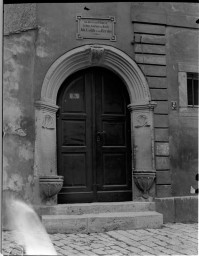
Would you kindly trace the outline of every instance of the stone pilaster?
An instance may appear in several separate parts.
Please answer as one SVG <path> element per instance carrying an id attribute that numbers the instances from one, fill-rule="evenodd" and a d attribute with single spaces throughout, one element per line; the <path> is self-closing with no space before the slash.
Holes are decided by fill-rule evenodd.
<path id="1" fill-rule="evenodd" d="M 49 175 L 57 175 L 57 162 L 56 155 L 57 157 L 56 148 L 56 113 L 58 109 L 58 106 L 41 101 L 37 101 L 36 103 L 35 101 L 35 118 L 36 130 L 35 153 L 35 163 L 34 167 L 36 172 L 38 176 Z"/>
<path id="2" fill-rule="evenodd" d="M 132 158 L 133 174 L 133 200 L 151 200 L 155 195 L 155 182 L 154 182 L 156 174 L 155 168 L 154 151 L 154 138 L 153 111 L 156 104 L 155 102 L 150 102 L 149 104 L 137 105 L 130 104 L 128 107 L 131 112 L 131 120 L 132 142 L 133 154 Z"/>

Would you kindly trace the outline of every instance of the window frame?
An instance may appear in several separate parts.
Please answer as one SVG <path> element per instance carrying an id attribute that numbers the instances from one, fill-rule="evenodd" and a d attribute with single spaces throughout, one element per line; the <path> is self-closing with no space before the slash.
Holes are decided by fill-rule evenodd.
<path id="1" fill-rule="evenodd" d="M 194 86 L 194 80 L 199 81 L 198 79 L 199 75 L 199 73 L 188 72 L 187 75 L 187 89 L 188 91 L 188 81 L 190 78 L 191 82 L 191 88 L 192 94 L 191 96 L 193 104 L 189 104 L 189 96 L 187 91 L 188 107 L 198 107 L 199 105 L 199 104 L 195 104 L 195 99 L 194 95 L 195 97 Z"/>
<path id="2" fill-rule="evenodd" d="M 193 63 L 178 63 L 178 76 L 179 94 L 179 111 L 180 115 L 194 116 L 198 116 L 198 111 L 199 107 L 198 105 L 194 106 L 192 105 L 188 105 L 187 83 L 187 77 L 188 73 L 198 73 L 199 75 L 199 69 L 198 65 L 193 65 Z"/>

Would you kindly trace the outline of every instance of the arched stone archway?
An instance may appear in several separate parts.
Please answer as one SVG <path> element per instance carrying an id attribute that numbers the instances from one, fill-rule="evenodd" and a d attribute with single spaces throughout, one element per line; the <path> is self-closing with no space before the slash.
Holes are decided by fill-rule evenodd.
<path id="1" fill-rule="evenodd" d="M 44 79 L 41 92 L 41 100 L 43 100 L 56 105 L 56 99 L 59 88 L 64 80 L 71 74 L 83 68 L 94 66 L 102 66 L 108 68 L 112 70 L 122 77 L 126 84 L 127 88 L 129 92 L 131 103 L 135 105 L 138 104 L 145 104 L 149 103 L 150 99 L 149 87 L 145 78 L 142 72 L 137 65 L 128 55 L 121 51 L 111 46 L 103 45 L 86 45 L 74 49 L 68 52 L 56 60 L 49 69 Z"/>
<path id="2" fill-rule="evenodd" d="M 56 60 L 49 69 L 45 77 L 42 85 L 40 101 L 35 102 L 36 131 L 35 152 L 35 165 L 36 170 L 39 175 L 57 175 L 56 130 L 56 112 L 59 108 L 56 104 L 57 96 L 58 91 L 64 80 L 73 73 L 82 69 L 93 66 L 100 66 L 111 70 L 122 78 L 127 88 L 130 98 L 131 103 L 128 107 L 131 112 L 131 120 L 132 148 L 133 177 L 136 182 L 137 187 L 133 185 L 133 195 L 134 200 L 143 194 L 142 187 L 150 187 L 144 179 L 153 181 L 155 176 L 154 147 L 153 110 L 155 105 L 151 100 L 148 84 L 142 72 L 136 63 L 126 54 L 120 50 L 114 47 L 105 45 L 85 45 L 71 50 Z M 155 196 L 154 188 L 150 195 Z"/>

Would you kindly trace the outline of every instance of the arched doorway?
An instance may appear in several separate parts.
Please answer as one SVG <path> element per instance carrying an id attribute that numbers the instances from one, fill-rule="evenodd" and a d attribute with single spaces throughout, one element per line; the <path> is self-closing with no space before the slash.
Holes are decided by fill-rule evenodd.
<path id="1" fill-rule="evenodd" d="M 58 93 L 57 102 L 59 109 L 57 113 L 57 144 L 58 160 L 57 164 L 58 170 L 58 175 L 64 176 L 64 185 L 58 196 L 58 203 L 93 202 L 122 201 L 130 201 L 132 197 L 131 136 L 130 121 L 130 111 L 126 108 L 130 103 L 129 95 L 123 82 L 118 76 L 111 71 L 107 69 L 99 67 L 92 67 L 76 72 L 65 80 Z"/>
<path id="2" fill-rule="evenodd" d="M 128 107 L 130 111 L 131 141 L 132 190 L 133 194 L 132 201 L 143 195 L 143 191 L 148 188 L 151 197 L 155 197 L 155 186 L 154 181 L 156 173 L 154 155 L 154 129 L 153 112 L 155 104 L 153 101 L 152 103 L 148 84 L 144 75 L 136 63 L 127 54 L 112 46 L 106 45 L 85 45 L 72 49 L 57 59 L 51 66 L 45 76 L 41 89 L 41 93 L 40 100 L 35 101 L 35 124 L 36 132 L 34 165 L 35 173 L 42 176 L 57 175 L 57 136 L 56 114 L 59 108 L 57 105 L 57 98 L 59 90 L 65 80 L 73 74 L 83 69 L 98 67 L 105 68 L 113 72 L 122 79 L 128 92 L 130 103 Z M 72 97 L 78 97 L 75 93 Z M 56 199 L 52 203 L 56 203 Z M 150 180 L 150 187 L 148 184 Z"/>

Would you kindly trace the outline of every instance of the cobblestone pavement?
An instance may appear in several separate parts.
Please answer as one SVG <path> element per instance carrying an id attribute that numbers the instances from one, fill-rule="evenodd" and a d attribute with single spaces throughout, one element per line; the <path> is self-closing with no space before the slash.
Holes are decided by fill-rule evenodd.
<path id="1" fill-rule="evenodd" d="M 178 223 L 176 224 L 166 224 L 160 229 L 131 230 L 125 231 L 120 230 L 116 231 L 111 231 L 103 233 L 81 234 L 57 234 L 49 235 L 52 241 L 58 254 L 60 255 L 77 256 L 95 256 L 99 255 L 104 256 L 142 255 L 198 255 L 198 224 L 184 224 Z M 10 255 L 8 254 L 16 255 L 23 254 L 20 246 L 16 244 L 12 235 L 12 232 L 3 232 L 3 255 Z"/>

